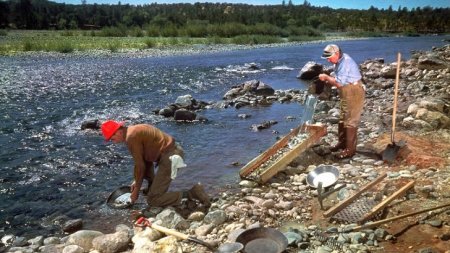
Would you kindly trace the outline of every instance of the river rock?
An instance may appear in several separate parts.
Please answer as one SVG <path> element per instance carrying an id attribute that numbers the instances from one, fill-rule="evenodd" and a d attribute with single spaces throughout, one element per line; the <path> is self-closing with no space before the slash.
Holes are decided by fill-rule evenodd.
<path id="1" fill-rule="evenodd" d="M 214 229 L 215 225 L 213 224 L 207 224 L 203 225 L 195 229 L 195 234 L 198 236 L 204 236 L 208 234 Z"/>
<path id="2" fill-rule="evenodd" d="M 92 242 L 95 238 L 104 234 L 98 231 L 88 230 L 80 230 L 70 235 L 66 243 L 64 244 L 69 245 L 77 245 L 81 247 L 85 250 L 87 251 L 91 249 L 92 247 Z"/>
<path id="3" fill-rule="evenodd" d="M 70 220 L 66 221 L 62 227 L 62 230 L 67 233 L 72 233 L 81 229 L 82 229 L 83 224 L 82 219 L 73 219 L 75 220 Z"/>
<path id="4" fill-rule="evenodd" d="M 175 110 L 174 116 L 174 120 L 181 121 L 193 121 L 195 120 L 197 115 L 196 114 L 195 112 L 189 111 L 185 109 L 180 109 L 176 111 Z"/>
<path id="5" fill-rule="evenodd" d="M 176 238 L 172 236 L 168 236 L 161 239 L 157 241 L 155 247 L 154 245 L 153 251 L 146 251 L 149 252 L 168 253 L 183 253 L 183 249 L 180 244 Z"/>
<path id="6" fill-rule="evenodd" d="M 210 212 L 205 216 L 204 221 L 206 224 L 210 224 L 219 225 L 225 222 L 227 219 L 226 213 L 222 210 L 216 210 L 211 212 Z"/>
<path id="7" fill-rule="evenodd" d="M 158 112 L 159 115 L 166 117 L 173 117 L 174 115 L 174 109 L 170 107 L 167 107 L 160 109 Z"/>
<path id="8" fill-rule="evenodd" d="M 44 237 L 42 236 L 38 236 L 34 238 L 33 238 L 29 240 L 28 239 L 28 244 L 32 245 L 36 245 L 41 246 L 43 245 Z"/>
<path id="9" fill-rule="evenodd" d="M 193 103 L 193 97 L 189 94 L 186 95 L 177 97 L 177 100 L 176 98 L 175 103 L 179 105 L 181 107 L 188 107 L 192 105 Z"/>
<path id="10" fill-rule="evenodd" d="M 255 90 L 254 91 L 255 94 L 261 96 L 270 96 L 274 94 L 275 92 L 275 90 L 273 88 L 266 84 L 262 82 L 259 82 L 259 84 Z"/>
<path id="11" fill-rule="evenodd" d="M 82 122 L 81 129 L 81 130 L 92 129 L 96 130 L 100 129 L 101 124 L 99 120 L 97 119 L 93 120 L 90 120 Z"/>
<path id="12" fill-rule="evenodd" d="M 92 242 L 93 248 L 103 253 L 112 253 L 121 252 L 127 249 L 130 239 L 127 231 L 121 231 L 111 234 L 107 234 L 96 237 Z"/>
<path id="13" fill-rule="evenodd" d="M 77 245 L 69 245 L 65 247 L 64 248 L 62 252 L 63 253 L 83 253 L 86 251 L 83 248 Z"/>
<path id="14" fill-rule="evenodd" d="M 131 252 L 136 253 L 144 253 L 153 252 L 154 246 L 155 248 L 155 243 L 151 240 L 156 240 L 161 238 L 163 235 L 159 232 L 155 230 L 148 228 L 146 228 L 146 229 L 142 231 L 137 233 L 133 236 L 132 241 L 134 244 L 133 251 Z M 156 232 L 158 233 L 158 237 L 155 236 Z"/>
<path id="15" fill-rule="evenodd" d="M 196 221 L 202 221 L 204 219 L 205 215 L 203 212 L 197 211 L 198 212 L 194 212 L 189 215 L 187 219 L 189 220 Z"/>
<path id="16" fill-rule="evenodd" d="M 40 252 L 51 253 L 62 253 L 66 245 L 62 244 L 57 244 L 55 245 L 45 245 L 40 247 L 38 251 Z M 69 246 L 68 244 L 67 246 Z M 86 251 L 85 249 L 84 251 Z"/>
<path id="17" fill-rule="evenodd" d="M 420 56 L 418 60 L 418 64 L 417 67 L 422 70 L 425 69 L 429 70 L 444 69 L 450 67 L 445 62 L 439 59 L 430 57 L 430 55 L 425 55 L 427 56 Z"/>
<path id="18" fill-rule="evenodd" d="M 174 210 L 171 208 L 166 208 L 160 213 L 156 216 L 156 220 L 159 220 L 161 224 L 159 225 L 170 228 L 174 228 L 178 227 L 180 223 L 185 223 L 185 219 L 179 214 Z"/>

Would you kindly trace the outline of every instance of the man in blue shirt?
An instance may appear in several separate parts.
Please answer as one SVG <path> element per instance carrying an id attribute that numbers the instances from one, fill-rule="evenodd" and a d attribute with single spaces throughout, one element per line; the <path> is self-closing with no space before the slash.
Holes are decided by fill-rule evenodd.
<path id="1" fill-rule="evenodd" d="M 351 157 L 356 153 L 357 131 L 364 105 L 365 93 L 361 79 L 362 77 L 358 66 L 354 60 L 340 49 L 336 44 L 329 44 L 324 49 L 322 58 L 326 59 L 335 66 L 334 75 L 320 74 L 319 79 L 338 89 L 341 102 L 340 103 L 340 120 L 338 126 L 338 143 L 329 149 L 333 152 L 343 150 L 336 156 L 341 159 Z"/>

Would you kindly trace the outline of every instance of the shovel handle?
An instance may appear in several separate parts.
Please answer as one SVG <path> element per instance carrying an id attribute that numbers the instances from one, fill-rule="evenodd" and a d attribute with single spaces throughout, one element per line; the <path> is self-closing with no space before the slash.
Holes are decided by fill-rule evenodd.
<path id="1" fill-rule="evenodd" d="M 155 224 L 152 223 L 150 227 L 161 232 L 167 235 L 171 235 L 181 239 L 184 240 L 186 240 L 200 244 L 206 247 L 212 251 L 215 251 L 215 248 L 213 246 L 206 242 L 196 238 L 180 232 Z"/>
<path id="2" fill-rule="evenodd" d="M 180 232 L 155 224 L 152 223 L 150 227 L 161 232 L 165 234 L 174 236 L 183 240 L 187 240 L 189 237 L 189 236 Z"/>
<path id="3" fill-rule="evenodd" d="M 394 143 L 395 143 L 395 139 L 394 137 L 396 124 L 396 120 L 397 102 L 398 90 L 400 74 L 401 54 L 399 51 L 397 54 L 397 62 L 396 75 L 394 89 L 394 95 L 393 114 L 392 123 L 391 142 Z"/>

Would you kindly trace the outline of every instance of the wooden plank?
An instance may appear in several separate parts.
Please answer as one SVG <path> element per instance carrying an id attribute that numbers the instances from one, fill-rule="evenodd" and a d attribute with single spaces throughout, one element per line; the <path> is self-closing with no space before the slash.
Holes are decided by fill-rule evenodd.
<path id="1" fill-rule="evenodd" d="M 373 222 L 366 223 L 366 224 L 350 228 L 350 231 L 345 231 L 347 232 L 356 231 L 360 230 L 374 227 L 396 220 L 401 219 L 415 215 L 423 213 L 450 206 L 450 202 L 442 205 L 422 210 L 405 214 L 403 215 L 396 216 Z"/>
<path id="2" fill-rule="evenodd" d="M 301 125 L 293 130 L 287 135 L 278 141 L 264 152 L 252 160 L 248 163 L 242 168 L 241 169 L 239 173 L 241 177 L 246 177 L 259 167 L 278 151 L 280 149 L 287 145 L 290 139 L 294 136 L 298 134 L 302 127 Z"/>
<path id="3" fill-rule="evenodd" d="M 371 211 L 364 216 L 359 222 L 361 223 L 367 221 L 391 202 L 398 197 L 403 195 L 404 194 L 411 188 L 412 188 L 415 182 L 416 181 L 410 181 L 409 183 L 404 186 L 396 192 L 389 197 L 384 200 L 374 207 L 373 207 Z"/>
<path id="4" fill-rule="evenodd" d="M 310 132 L 310 136 L 297 145 L 293 147 L 290 151 L 285 154 L 277 161 L 264 171 L 260 174 L 260 182 L 263 183 L 267 182 L 271 178 L 286 167 L 289 163 L 297 157 L 308 148 L 319 140 L 323 136 L 326 134 L 326 128 L 323 127 L 318 129 L 315 125 L 311 127 L 306 127 L 306 131 Z"/>
<path id="5" fill-rule="evenodd" d="M 323 214 L 324 217 L 329 217 L 337 213 L 346 207 L 363 193 L 373 186 L 377 184 L 383 180 L 387 175 L 387 173 L 383 173 L 377 178 L 373 181 L 367 184 L 362 188 L 354 194 L 343 201 L 339 203 L 325 212 Z"/>

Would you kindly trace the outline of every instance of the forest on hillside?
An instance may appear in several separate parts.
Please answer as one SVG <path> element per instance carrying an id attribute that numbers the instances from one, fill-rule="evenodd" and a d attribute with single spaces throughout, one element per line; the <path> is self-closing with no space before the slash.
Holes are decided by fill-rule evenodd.
<path id="1" fill-rule="evenodd" d="M 326 7 L 314 7 L 307 1 L 295 6 L 290 0 L 288 3 L 282 2 L 278 5 L 255 6 L 244 4 L 230 4 L 220 3 L 170 4 L 124 5 L 119 2 L 114 5 L 100 4 L 88 4 L 84 1 L 78 5 L 57 3 L 45 0 L 10 0 L 0 2 L 0 29 L 27 29 L 40 30 L 53 29 L 57 30 L 80 29 L 101 29 L 114 28 L 115 34 L 109 34 L 113 36 L 130 35 L 130 31 L 136 31 L 135 36 L 172 36 L 205 37 L 210 36 L 231 37 L 243 34 L 255 34 L 279 36 L 283 37 L 300 35 L 313 36 L 319 35 L 323 32 L 363 32 L 386 33 L 448 33 L 450 29 L 450 8 L 419 7 L 411 9 L 399 7 L 395 11 L 391 6 L 387 9 L 379 9 L 372 7 L 367 10 L 343 9 L 333 9 Z"/>

